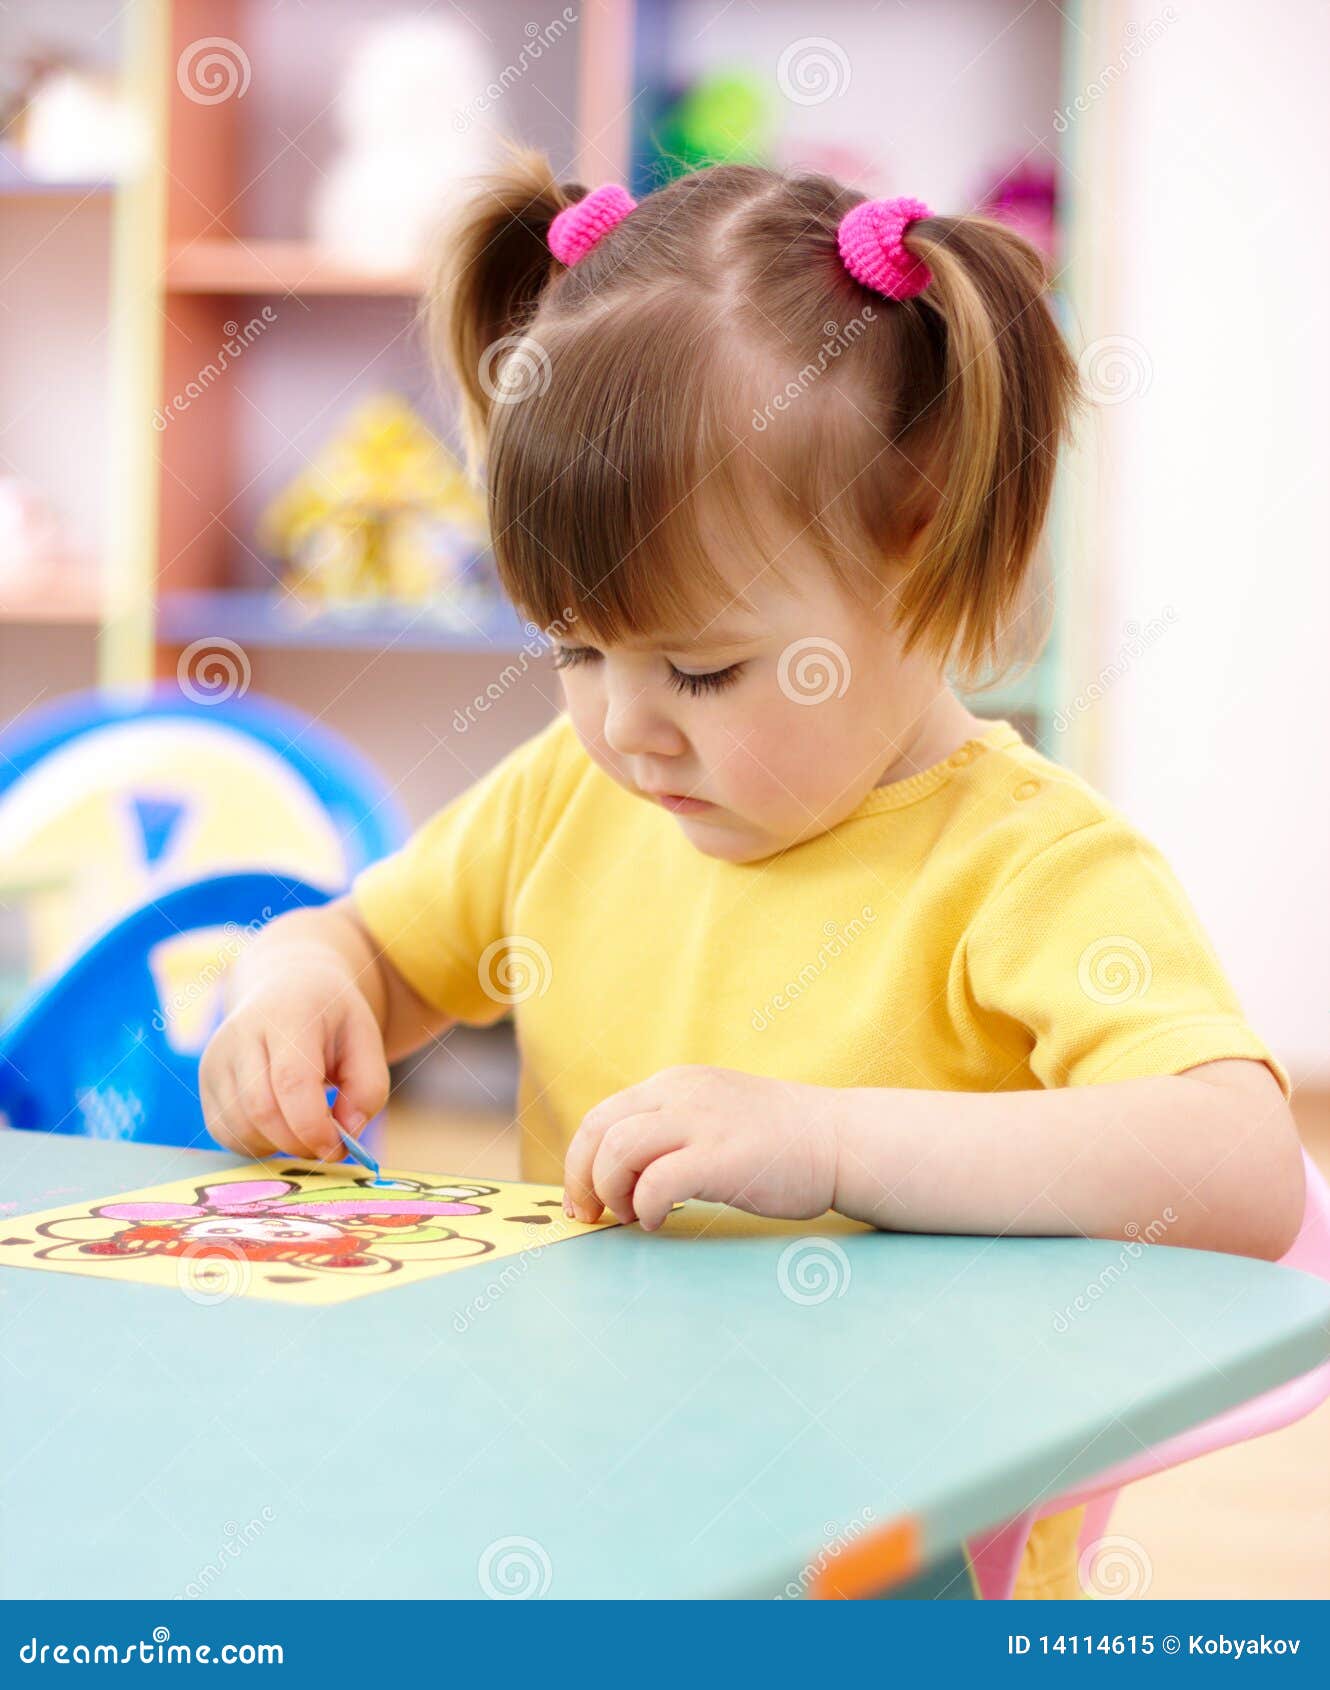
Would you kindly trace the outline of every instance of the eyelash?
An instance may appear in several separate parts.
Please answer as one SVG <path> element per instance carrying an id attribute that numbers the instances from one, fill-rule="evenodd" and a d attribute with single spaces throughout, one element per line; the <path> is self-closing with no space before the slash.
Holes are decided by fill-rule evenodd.
<path id="1" fill-rule="evenodd" d="M 693 697 L 720 692 L 737 682 L 744 667 L 743 663 L 736 663 L 716 671 L 698 674 L 690 674 L 677 670 L 671 664 L 669 683 L 676 691 L 689 693 Z M 592 660 L 600 655 L 594 648 L 578 647 L 560 647 L 554 655 L 554 666 L 559 669 L 575 667 Z"/>
<path id="2" fill-rule="evenodd" d="M 669 683 L 677 692 L 686 692 L 693 696 L 724 691 L 738 680 L 744 665 L 737 663 L 716 671 L 699 674 L 686 674 L 671 667 Z"/>

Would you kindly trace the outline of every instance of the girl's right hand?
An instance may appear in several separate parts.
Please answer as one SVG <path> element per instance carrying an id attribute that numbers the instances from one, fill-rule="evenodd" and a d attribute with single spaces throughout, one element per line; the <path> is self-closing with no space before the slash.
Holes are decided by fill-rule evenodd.
<path id="1" fill-rule="evenodd" d="M 285 958 L 279 977 L 257 980 L 235 1005 L 205 1048 L 200 1067 L 200 1095 L 206 1127 L 221 1146 L 258 1158 L 276 1151 L 324 1161 L 341 1161 L 345 1154 L 337 1128 L 356 1134 L 388 1101 L 389 1077 L 382 1032 L 366 997 L 334 956 Z M 339 1092 L 330 1110 L 325 1091 L 334 1085 Z"/>

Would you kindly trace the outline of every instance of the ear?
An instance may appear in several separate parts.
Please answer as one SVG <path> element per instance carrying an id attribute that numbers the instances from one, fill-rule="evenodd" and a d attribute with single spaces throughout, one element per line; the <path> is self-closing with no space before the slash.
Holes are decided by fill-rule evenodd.
<path id="1" fill-rule="evenodd" d="M 940 495 L 925 482 L 918 497 L 912 504 L 906 547 L 909 560 L 913 564 L 923 550 L 926 534 L 933 524 L 940 504 Z"/>
<path id="2" fill-rule="evenodd" d="M 900 543 L 900 555 L 907 568 L 922 554 L 925 531 L 933 525 L 939 510 L 945 484 L 945 461 L 934 445 L 916 446 L 906 452 L 898 502 L 897 537 Z"/>
<path id="3" fill-rule="evenodd" d="M 902 583 L 924 554 L 927 535 L 935 504 L 926 510 L 914 507 L 902 515 L 893 532 L 881 547 L 882 564 L 877 576 L 880 585 L 870 607 L 875 614 L 885 611 L 894 614 Z"/>

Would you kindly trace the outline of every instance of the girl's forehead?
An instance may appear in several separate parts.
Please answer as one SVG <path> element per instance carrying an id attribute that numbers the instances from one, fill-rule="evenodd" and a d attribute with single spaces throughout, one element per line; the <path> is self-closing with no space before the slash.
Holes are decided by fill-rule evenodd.
<path id="1" fill-rule="evenodd" d="M 700 648 L 709 647 L 724 648 L 744 644 L 761 637 L 769 630 L 766 618 L 755 615 L 738 618 L 731 611 L 722 618 L 712 619 L 701 615 L 695 623 L 673 629 L 661 629 L 641 638 L 627 639 L 617 642 L 624 649 L 652 652 L 677 650 L 681 647 Z"/>
<path id="2" fill-rule="evenodd" d="M 769 621 L 760 615 L 737 616 L 731 607 L 718 615 L 716 611 L 700 611 L 695 619 L 672 627 L 660 627 L 641 634 L 609 638 L 599 633 L 591 623 L 582 623 L 575 619 L 565 624 L 555 635 L 563 643 L 569 645 L 588 644 L 599 648 L 647 654 L 685 650 L 728 649 L 752 643 L 770 633 Z"/>
<path id="3" fill-rule="evenodd" d="M 731 565 L 725 573 L 726 591 L 700 602 L 669 625 L 608 638 L 597 631 L 594 616 L 568 618 L 552 630 L 553 637 L 568 646 L 583 643 L 605 648 L 644 653 L 718 650 L 731 650 L 801 630 L 809 614 L 816 611 L 825 622 L 826 596 L 834 586 L 818 564 L 779 574 L 757 562 L 748 575 Z"/>

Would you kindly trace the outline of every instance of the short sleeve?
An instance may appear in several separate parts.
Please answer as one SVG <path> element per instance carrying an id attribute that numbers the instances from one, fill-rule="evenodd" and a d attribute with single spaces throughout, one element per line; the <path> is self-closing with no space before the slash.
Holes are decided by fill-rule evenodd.
<path id="1" fill-rule="evenodd" d="M 385 957 L 424 1000 L 448 1017 L 478 1025 L 489 1025 L 507 1012 L 512 996 L 503 991 L 508 916 L 526 865 L 538 847 L 548 796 L 572 729 L 562 717 L 512 751 L 482 778 L 422 825 L 400 850 L 363 870 L 353 881 L 352 896 L 359 915 Z"/>
<path id="2" fill-rule="evenodd" d="M 1030 1068 L 1046 1087 L 1091 1084 L 1176 1073 L 1208 1061 L 1245 1057 L 1267 1063 L 1287 1098 L 1292 1091 L 1288 1076 L 1250 1026 L 1189 901 L 1161 853 L 1122 818 L 1110 816 L 1074 831 L 1041 851 L 981 907 L 966 936 L 966 971 L 970 998 L 980 1014 L 1017 1023 L 1031 1039 Z"/>

